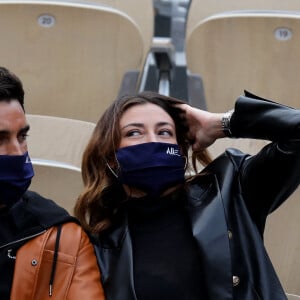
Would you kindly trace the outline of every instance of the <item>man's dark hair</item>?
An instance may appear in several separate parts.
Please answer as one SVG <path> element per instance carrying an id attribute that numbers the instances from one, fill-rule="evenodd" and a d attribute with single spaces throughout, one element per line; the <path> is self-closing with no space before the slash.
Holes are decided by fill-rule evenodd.
<path id="1" fill-rule="evenodd" d="M 20 79 L 13 73 L 6 68 L 4 67 L 0 67 L 0 101 L 6 101 L 17 100 L 20 104 L 24 111 L 24 94 L 23 85 Z"/>

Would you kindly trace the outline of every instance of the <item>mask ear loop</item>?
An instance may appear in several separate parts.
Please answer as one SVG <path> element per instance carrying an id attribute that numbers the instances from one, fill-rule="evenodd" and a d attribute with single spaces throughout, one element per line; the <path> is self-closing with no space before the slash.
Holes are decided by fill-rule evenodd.
<path id="1" fill-rule="evenodd" d="M 184 170 L 186 170 L 188 163 L 188 158 L 186 156 L 182 156 L 184 159 L 185 157 L 185 163 Z"/>
<path id="2" fill-rule="evenodd" d="M 118 176 L 114 170 L 112 169 L 108 163 L 107 161 L 106 164 L 109 169 L 113 175 L 117 178 L 118 178 Z"/>
<path id="3" fill-rule="evenodd" d="M 116 178 L 118 178 L 118 175 L 117 174 L 109 164 L 106 160 L 105 158 L 105 160 L 106 164 L 110 171 L 115 177 Z M 116 154 L 114 154 L 115 156 L 115 161 L 117 162 L 118 166 L 119 169 L 120 167 L 118 160 L 116 156 Z"/>

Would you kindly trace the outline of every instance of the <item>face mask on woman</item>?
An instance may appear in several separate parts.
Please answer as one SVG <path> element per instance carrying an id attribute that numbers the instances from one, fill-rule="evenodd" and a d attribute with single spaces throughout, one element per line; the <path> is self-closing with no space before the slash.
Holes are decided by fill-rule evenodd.
<path id="1" fill-rule="evenodd" d="M 29 187 L 31 180 L 34 175 L 34 173 L 31 161 L 27 152 L 22 155 L 0 155 L 0 203 L 10 207 L 19 200 Z"/>
<path id="2" fill-rule="evenodd" d="M 150 142 L 121 148 L 116 151 L 116 155 L 119 165 L 117 173 L 118 180 L 123 184 L 145 191 L 148 195 L 155 196 L 159 196 L 162 192 L 168 188 L 184 182 L 186 158 L 181 155 L 177 144 L 161 143 Z"/>

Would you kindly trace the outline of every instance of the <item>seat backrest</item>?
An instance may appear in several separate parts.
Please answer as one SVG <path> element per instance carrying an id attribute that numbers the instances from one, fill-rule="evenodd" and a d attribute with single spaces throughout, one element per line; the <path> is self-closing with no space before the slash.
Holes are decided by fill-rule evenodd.
<path id="1" fill-rule="evenodd" d="M 80 193 L 83 189 L 83 184 L 81 174 L 81 172 L 73 168 L 66 166 L 61 165 L 54 162 L 34 161 L 33 159 L 33 166 L 35 174 L 30 185 L 29 190 L 35 191 L 39 193 L 44 197 L 51 199 L 59 205 L 63 207 L 73 216 L 73 210 L 76 201 Z"/>
<path id="2" fill-rule="evenodd" d="M 153 0 L 125 0 L 127 1 L 121 0 L 72 0 L 72 2 L 81 2 L 94 3 L 100 5 L 105 5 L 121 11 L 127 15 L 137 25 L 141 32 L 144 39 L 145 48 L 150 50 L 152 38 L 154 33 L 154 13 Z"/>
<path id="3" fill-rule="evenodd" d="M 246 0 L 242 1 L 236 0 L 228 0 L 224 1 L 216 0 L 191 0 L 191 4 L 190 4 L 187 22 L 187 36 L 196 27 L 198 23 L 203 21 L 204 19 L 216 14 L 227 12 L 247 10 L 256 10 L 266 11 L 270 10 L 279 11 L 300 11 L 299 0 L 288 0 L 284 1 L 272 0 Z"/>
<path id="4" fill-rule="evenodd" d="M 76 200 L 79 194 L 83 189 L 83 184 L 81 174 L 81 161 L 83 152 L 95 127 L 95 123 L 56 117 L 26 114 L 26 118 L 30 126 L 30 130 L 28 140 L 28 150 L 33 164 L 35 175 L 29 188 L 53 200 L 73 214 L 73 209 Z"/>
<path id="5" fill-rule="evenodd" d="M 284 203 L 268 217 L 264 237 L 265 245 L 272 262 L 284 289 L 290 293 L 300 295 L 300 258 L 299 254 L 300 248 L 299 225 L 300 207 L 300 186 L 290 197 L 285 203 Z M 290 299 L 300 299 L 292 296 L 292 295 L 287 298 Z"/>
<path id="6" fill-rule="evenodd" d="M 286 296 L 287 295 L 288 300 L 299 300 L 300 298 L 300 296 L 292 294 L 288 294 L 287 292 Z"/>
<path id="7" fill-rule="evenodd" d="M 96 122 L 104 109 L 112 102 L 117 95 L 124 73 L 129 70 L 142 70 L 145 58 L 149 50 L 142 32 L 135 22 L 125 13 L 112 7 L 85 3 L 75 3 L 67 1 L 8 1 L 0 1 L 0 37 L 2 41 L 0 49 L 1 64 L 12 70 L 22 78 L 26 92 L 26 111 L 31 114 L 49 115 Z"/>
<path id="8" fill-rule="evenodd" d="M 247 153 L 252 154 L 256 154 L 261 148 L 269 143 L 269 141 L 262 140 L 248 139 L 234 139 L 224 138 L 222 139 L 217 139 L 208 149 L 208 150 L 214 159 L 215 158 L 222 153 L 223 153 L 226 148 L 236 148 Z"/>
<path id="9" fill-rule="evenodd" d="M 72 168 L 78 169 L 80 172 L 82 155 L 85 148 L 95 127 L 94 123 L 87 122 L 79 120 L 74 120 L 65 118 L 37 115 L 25 114 L 30 127 L 30 131 L 28 139 L 28 150 L 31 158 L 35 161 L 50 161 L 67 165 Z"/>
<path id="10" fill-rule="evenodd" d="M 222 112 L 232 107 L 237 97 L 242 94 L 244 89 L 266 98 L 272 99 L 299 108 L 299 96 L 298 79 L 300 75 L 300 54 L 299 50 L 300 42 L 298 38 L 300 31 L 300 15 L 284 12 L 280 13 L 268 12 L 234 12 L 214 15 L 200 22 L 187 36 L 186 45 L 187 66 L 190 72 L 202 75 L 207 108 L 212 111 Z"/>

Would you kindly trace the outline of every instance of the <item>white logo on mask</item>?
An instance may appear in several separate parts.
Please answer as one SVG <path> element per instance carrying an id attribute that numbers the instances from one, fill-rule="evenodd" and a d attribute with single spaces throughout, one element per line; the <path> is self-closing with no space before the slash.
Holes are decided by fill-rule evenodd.
<path id="1" fill-rule="evenodd" d="M 28 156 L 27 155 L 25 163 L 31 163 L 30 157 Z"/>
<path id="2" fill-rule="evenodd" d="M 167 152 L 166 150 L 166 154 L 172 155 L 181 156 L 179 153 L 179 150 L 177 149 L 172 148 L 174 147 L 168 147 Z"/>

